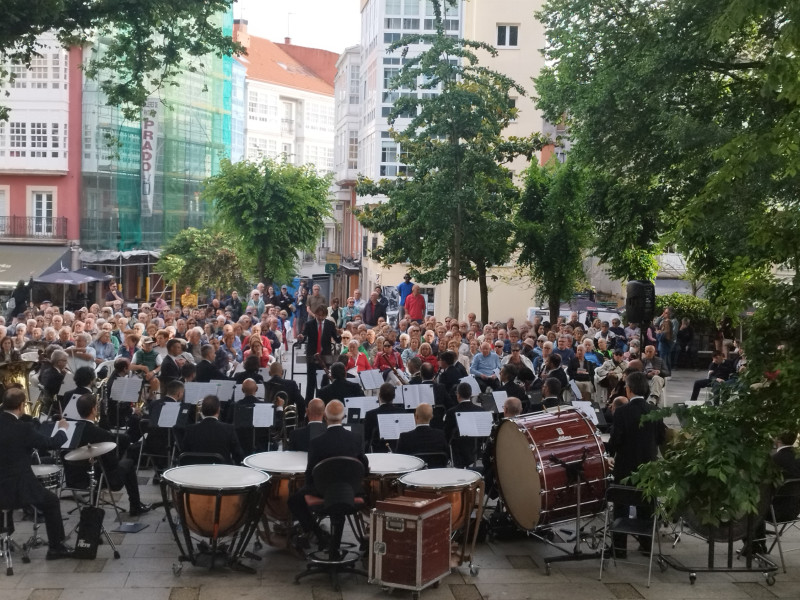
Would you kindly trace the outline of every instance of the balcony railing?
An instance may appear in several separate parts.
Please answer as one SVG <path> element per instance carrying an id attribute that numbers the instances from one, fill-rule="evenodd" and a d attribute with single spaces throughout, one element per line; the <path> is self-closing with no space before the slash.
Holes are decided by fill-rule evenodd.
<path id="1" fill-rule="evenodd" d="M 295 121 L 292 119 L 287 119 L 283 118 L 285 119 L 281 119 L 281 133 L 286 134 L 293 135 L 295 130 Z"/>
<path id="2" fill-rule="evenodd" d="M 67 217 L 50 217 L 52 218 L 36 217 L 2 216 L 0 219 L 0 238 L 31 239 L 58 239 L 63 240 L 67 239 Z"/>

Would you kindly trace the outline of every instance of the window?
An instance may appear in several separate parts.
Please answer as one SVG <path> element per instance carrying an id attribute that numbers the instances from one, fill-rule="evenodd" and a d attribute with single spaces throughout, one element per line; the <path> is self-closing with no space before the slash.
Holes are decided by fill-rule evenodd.
<path id="1" fill-rule="evenodd" d="M 6 157 L 6 146 L 7 142 L 6 137 L 6 123 L 1 121 L 0 122 L 0 157 Z"/>
<path id="2" fill-rule="evenodd" d="M 30 156 L 34 158 L 47 158 L 47 136 L 48 132 L 47 123 L 30 123 L 30 147 L 31 149 Z"/>
<path id="3" fill-rule="evenodd" d="M 400 15 L 402 11 L 401 10 L 402 0 L 386 0 L 385 5 L 385 15 Z"/>
<path id="4" fill-rule="evenodd" d="M 0 187 L 0 235 L 4 235 L 8 233 L 9 218 L 8 193 L 9 186 Z"/>
<path id="5" fill-rule="evenodd" d="M 397 147 L 396 143 L 392 142 L 383 142 L 381 152 L 381 163 L 393 163 L 397 161 Z"/>
<path id="6" fill-rule="evenodd" d="M 402 18 L 385 18 L 384 27 L 386 29 L 401 29 L 401 24 Z"/>
<path id="7" fill-rule="evenodd" d="M 408 30 L 412 29 L 417 31 L 420 27 L 420 20 L 417 18 L 410 19 L 406 18 L 402 20 L 403 22 L 403 29 Z"/>
<path id="8" fill-rule="evenodd" d="M 11 64 L 9 70 L 13 80 L 12 88 L 20 89 L 27 88 L 27 84 L 28 70 L 23 64 Z"/>
<path id="9" fill-rule="evenodd" d="M 384 68 L 383 83 L 383 88 L 386 90 L 391 89 L 393 80 L 398 76 L 400 72 L 400 68 Z"/>
<path id="10" fill-rule="evenodd" d="M 10 134 L 9 138 L 10 142 L 9 146 L 10 148 L 9 157 L 26 157 L 27 153 L 25 149 L 27 146 L 27 142 L 26 123 L 18 122 L 9 122 L 9 129 Z"/>
<path id="11" fill-rule="evenodd" d="M 53 89 L 59 89 L 60 85 L 61 74 L 60 67 L 60 53 L 54 53 L 51 57 L 51 77 L 53 80 L 52 85 Z"/>
<path id="12" fill-rule="evenodd" d="M 502 47 L 506 48 L 513 47 L 518 47 L 518 25 L 497 25 L 497 47 Z"/>
<path id="13" fill-rule="evenodd" d="M 393 43 L 401 39 L 402 35 L 399 33 L 384 33 L 384 43 L 389 44 Z"/>
<path id="14" fill-rule="evenodd" d="M 53 218 L 54 214 L 53 192 L 42 192 L 34 191 L 32 195 L 33 203 L 33 215 L 34 219 L 33 228 L 34 234 L 44 236 L 52 236 L 53 232 Z"/>
<path id="15" fill-rule="evenodd" d="M 349 97 L 349 104 L 359 104 L 359 93 L 360 71 L 360 67 L 357 65 L 352 65 L 350 68 Z"/>
<path id="16" fill-rule="evenodd" d="M 367 257 L 368 245 L 368 236 L 363 234 L 362 239 L 362 255 L 363 257 Z"/>
<path id="17" fill-rule="evenodd" d="M 409 16 L 414 16 L 419 15 L 419 0 L 404 0 L 403 5 L 403 14 Z"/>
<path id="18" fill-rule="evenodd" d="M 347 169 L 358 169 L 358 131 L 349 131 L 348 140 L 348 162 Z"/>

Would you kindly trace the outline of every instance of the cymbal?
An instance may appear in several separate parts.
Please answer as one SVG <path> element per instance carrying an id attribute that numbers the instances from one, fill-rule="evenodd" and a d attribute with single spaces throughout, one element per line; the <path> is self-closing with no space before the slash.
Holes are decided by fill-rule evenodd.
<path id="1" fill-rule="evenodd" d="M 96 444 L 88 444 L 85 446 L 80 447 L 66 454 L 64 458 L 68 461 L 80 461 L 98 457 L 107 453 L 115 449 L 118 445 L 114 442 L 101 442 Z"/>

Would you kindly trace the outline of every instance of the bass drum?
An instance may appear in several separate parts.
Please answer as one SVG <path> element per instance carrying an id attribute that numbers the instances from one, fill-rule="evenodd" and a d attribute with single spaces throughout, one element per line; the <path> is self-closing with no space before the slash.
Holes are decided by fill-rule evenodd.
<path id="1" fill-rule="evenodd" d="M 603 447 L 596 428 L 581 412 L 569 407 L 558 412 L 530 414 L 503 421 L 497 429 L 494 447 L 494 467 L 501 497 L 515 522 L 526 531 L 537 527 L 574 519 L 578 508 L 576 487 L 568 476 L 569 465 L 583 462 L 580 491 L 580 513 L 582 517 L 598 514 L 604 507 L 604 499 L 608 476 Z"/>

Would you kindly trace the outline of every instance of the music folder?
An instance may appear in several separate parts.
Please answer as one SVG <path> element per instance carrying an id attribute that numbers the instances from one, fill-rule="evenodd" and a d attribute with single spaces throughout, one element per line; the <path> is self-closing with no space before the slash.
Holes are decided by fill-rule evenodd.
<path id="1" fill-rule="evenodd" d="M 369 369 L 371 370 L 360 371 L 359 376 L 362 383 L 362 387 L 366 390 L 370 390 L 379 389 L 384 382 L 381 372 L 375 369 Z"/>
<path id="2" fill-rule="evenodd" d="M 68 421 L 68 428 L 64 430 L 67 436 L 66 442 L 60 448 L 66 450 L 71 450 L 79 447 L 82 434 L 86 424 L 86 421 Z M 52 429 L 49 437 L 54 437 L 60 429 L 58 426 L 58 421 L 52 423 Z"/>
<path id="3" fill-rule="evenodd" d="M 493 419 L 492 413 L 485 411 L 471 411 L 469 412 L 456 412 L 456 419 L 459 431 L 459 436 L 464 437 L 487 437 L 491 434 Z"/>
<path id="4" fill-rule="evenodd" d="M 143 380 L 135 376 L 129 377 L 121 377 L 116 379 L 113 384 L 109 394 L 110 399 L 117 402 L 126 403 L 138 403 L 141 390 L 143 384 Z"/>
<path id="5" fill-rule="evenodd" d="M 599 420 L 596 409 L 593 407 L 591 402 L 579 400 L 575 400 L 571 403 L 573 407 L 590 419 L 595 426 L 599 426 Z"/>
<path id="6" fill-rule="evenodd" d="M 404 385 L 399 389 L 401 400 L 407 410 L 412 410 L 422 403 L 426 403 L 432 406 L 435 404 L 433 388 L 432 384 L 425 383 L 414 385 Z"/>
<path id="7" fill-rule="evenodd" d="M 78 412 L 77 407 L 77 401 L 80 397 L 80 394 L 74 394 L 69 400 L 66 406 L 63 411 L 62 416 L 66 419 L 75 421 L 79 421 L 81 418 Z"/>
<path id="8" fill-rule="evenodd" d="M 385 440 L 394 440 L 399 439 L 400 434 L 415 429 L 416 425 L 415 420 L 413 415 L 408 413 L 397 413 L 393 414 L 378 414 L 379 438 Z"/>
<path id="9" fill-rule="evenodd" d="M 475 377 L 471 375 L 461 378 L 460 381 L 462 383 L 467 383 L 472 387 L 471 395 L 476 396 L 480 395 L 480 387 Z"/>

